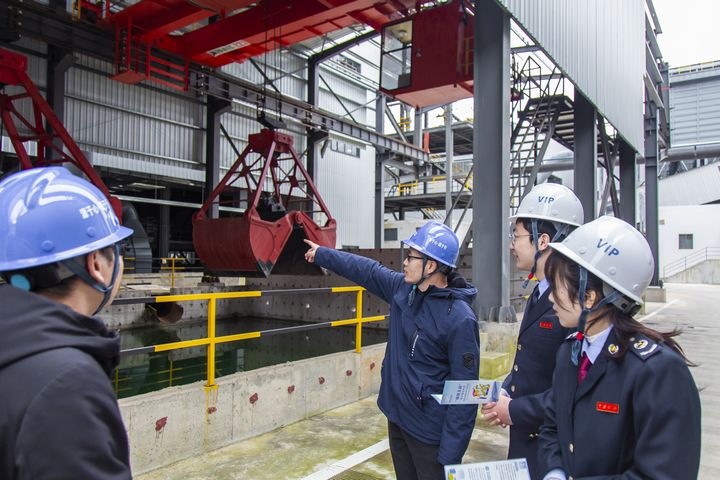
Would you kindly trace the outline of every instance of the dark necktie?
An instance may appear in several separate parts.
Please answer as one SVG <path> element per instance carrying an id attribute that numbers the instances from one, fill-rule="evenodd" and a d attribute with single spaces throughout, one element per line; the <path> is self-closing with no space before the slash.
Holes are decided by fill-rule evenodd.
<path id="1" fill-rule="evenodd" d="M 578 377 L 578 386 L 585 379 L 592 364 L 586 353 L 583 353 L 579 364 Z"/>

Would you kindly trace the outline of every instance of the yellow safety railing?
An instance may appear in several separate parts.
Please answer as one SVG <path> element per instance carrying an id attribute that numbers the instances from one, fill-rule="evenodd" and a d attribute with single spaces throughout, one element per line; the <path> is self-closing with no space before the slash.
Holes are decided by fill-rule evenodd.
<path id="1" fill-rule="evenodd" d="M 216 336 L 216 323 L 217 301 L 224 300 L 246 298 L 255 298 L 276 293 L 292 293 L 294 290 L 271 291 L 244 291 L 192 294 L 159 296 L 154 298 L 155 303 L 162 303 L 192 301 L 208 301 L 208 332 L 206 338 L 175 342 L 151 346 L 130 349 L 122 352 L 127 354 L 150 353 L 163 352 L 201 346 L 207 346 L 207 376 L 206 389 L 215 389 L 216 368 L 215 348 L 216 344 L 259 338 L 264 334 L 273 330 L 251 332 L 220 336 Z M 301 326 L 294 330 L 317 328 L 325 326 L 332 327 L 351 325 L 356 325 L 355 338 L 355 352 L 360 353 L 362 349 L 362 323 L 378 322 L 385 319 L 386 315 L 363 317 L 362 313 L 364 288 L 357 286 L 338 287 L 307 289 L 299 289 L 304 293 L 337 293 L 356 292 L 356 316 L 353 318 L 335 321 L 310 324 L 305 328 Z"/>

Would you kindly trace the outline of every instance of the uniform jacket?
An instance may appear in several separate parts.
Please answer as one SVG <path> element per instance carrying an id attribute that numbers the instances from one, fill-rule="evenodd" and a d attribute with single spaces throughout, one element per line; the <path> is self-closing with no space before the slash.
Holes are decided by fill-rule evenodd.
<path id="1" fill-rule="evenodd" d="M 689 480 L 697 478 L 700 458 L 701 418 L 699 394 L 688 368 L 681 357 L 668 347 L 640 335 L 636 336 L 623 356 L 618 356 L 616 335 L 613 330 L 604 345 L 603 350 L 581 384 L 577 385 L 578 367 L 569 362 L 573 336 L 560 347 L 546 419 L 540 434 L 540 461 L 543 473 L 555 468 L 563 469 L 569 478 L 618 479 Z"/>
<path id="2" fill-rule="evenodd" d="M 120 346 L 117 335 L 108 331 L 100 320 L 82 315 L 65 306 L 38 295 L 5 285 L 0 287 L 0 303 L 2 310 L 0 321 L 0 448 L 0 479 L 131 479 L 127 438 L 109 376 L 117 364 Z"/>
<path id="3" fill-rule="evenodd" d="M 550 392 L 557 350 L 570 332 L 561 326 L 549 302 L 550 287 L 540 297 L 532 308 L 527 304 L 519 332 L 514 364 L 510 373 L 503 383 L 503 387 L 513 399 L 508 408 L 513 424 L 510 428 L 510 438 L 508 458 L 527 458 L 532 478 L 543 478 L 538 473 L 537 458 L 539 429 L 545 418 L 545 404 Z"/>
<path id="4" fill-rule="evenodd" d="M 377 262 L 360 256 L 321 247 L 316 251 L 315 263 L 332 271 L 364 287 L 390 304 L 390 315 L 388 339 L 381 376 L 382 380 L 377 404 L 388 419 L 416 439 L 427 444 L 439 445 L 438 462 L 442 464 L 460 463 L 469 442 L 477 414 L 477 405 L 440 406 L 430 395 L 442 392 L 445 380 L 477 380 L 479 369 L 479 329 L 471 304 L 477 292 L 475 288 L 467 285 L 463 288 L 430 288 L 423 294 L 418 291 L 412 305 L 408 306 L 408 296 L 412 287 L 404 282 L 403 275 L 384 267 Z"/>

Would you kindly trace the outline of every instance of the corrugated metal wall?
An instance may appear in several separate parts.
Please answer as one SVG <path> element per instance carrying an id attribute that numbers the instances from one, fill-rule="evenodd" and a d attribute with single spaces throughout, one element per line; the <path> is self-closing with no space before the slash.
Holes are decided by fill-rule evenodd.
<path id="1" fill-rule="evenodd" d="M 643 152 L 643 103 L 644 97 L 643 74 L 645 70 L 645 19 L 644 0 L 496 0 L 503 5 L 559 66 L 573 82 L 636 150 Z"/>
<path id="2" fill-rule="evenodd" d="M 375 148 L 358 143 L 353 143 L 360 148 L 360 158 L 327 149 L 324 157 L 318 160 L 317 167 L 318 189 L 323 197 L 331 213 L 338 222 L 337 241 L 338 248 L 345 245 L 371 249 L 374 245 L 374 228 Z M 341 138 L 343 142 L 353 144 L 349 139 Z"/>
<path id="3" fill-rule="evenodd" d="M 671 146 L 697 145 L 720 142 L 720 64 L 710 69 L 684 71 L 680 70 L 671 71 L 670 78 L 670 108 Z"/>

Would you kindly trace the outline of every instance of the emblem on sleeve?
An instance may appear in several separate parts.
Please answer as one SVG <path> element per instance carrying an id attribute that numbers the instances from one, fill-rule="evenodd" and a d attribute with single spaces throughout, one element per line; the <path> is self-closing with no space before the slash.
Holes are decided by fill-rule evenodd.
<path id="1" fill-rule="evenodd" d="M 619 347 L 615 344 L 610 344 L 608 347 L 608 352 L 611 354 L 609 355 L 614 355 L 619 351 Z"/>
<path id="2" fill-rule="evenodd" d="M 464 367 L 470 369 L 473 367 L 474 363 L 474 357 L 475 357 L 473 353 L 464 353 L 463 356 L 463 363 Z"/>

